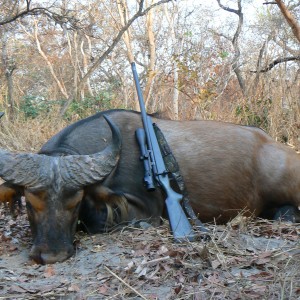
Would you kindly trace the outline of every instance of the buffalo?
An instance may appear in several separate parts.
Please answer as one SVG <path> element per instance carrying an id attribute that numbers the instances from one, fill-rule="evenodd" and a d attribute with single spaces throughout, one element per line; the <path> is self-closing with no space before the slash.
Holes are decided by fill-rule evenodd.
<path id="1" fill-rule="evenodd" d="M 141 116 L 138 112 L 126 110 L 110 110 L 101 112 L 72 124 L 61 131 L 44 144 L 38 154 L 16 154 L 0 150 L 0 176 L 6 181 L 0 188 L 0 201 L 12 202 L 24 195 L 26 199 L 27 212 L 33 237 L 33 245 L 29 256 L 37 262 L 43 264 L 62 261 L 70 257 L 74 252 L 73 243 L 76 227 L 91 233 L 101 233 L 135 220 L 147 220 L 157 226 L 165 213 L 164 206 L 164 197 L 159 188 L 149 193 L 143 184 L 144 170 L 143 163 L 140 159 L 139 147 L 135 139 L 135 129 L 142 127 Z M 297 215 L 300 204 L 300 156 L 293 150 L 273 140 L 262 129 L 215 121 L 178 121 L 166 120 L 153 117 L 152 119 L 162 131 L 178 162 L 193 209 L 202 222 L 226 223 L 241 212 L 247 216 L 271 216 L 283 208 Z"/>

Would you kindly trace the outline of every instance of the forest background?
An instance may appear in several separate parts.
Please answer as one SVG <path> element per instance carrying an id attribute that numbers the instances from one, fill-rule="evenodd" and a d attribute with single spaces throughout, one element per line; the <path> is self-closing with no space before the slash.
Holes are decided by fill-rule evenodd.
<path id="1" fill-rule="evenodd" d="M 213 119 L 261 127 L 277 140 L 287 143 L 299 150 L 300 146 L 300 1 L 226 0 L 201 1 L 197 0 L 139 0 L 97 0 L 75 1 L 61 0 L 53 1 L 21 1 L 3 0 L 0 5 L 0 109 L 6 113 L 1 120 L 1 147 L 29 151 L 38 150 L 42 143 L 67 124 L 100 111 L 112 108 L 139 109 L 129 62 L 135 59 L 139 74 L 148 113 L 158 112 L 161 116 L 173 119 Z"/>

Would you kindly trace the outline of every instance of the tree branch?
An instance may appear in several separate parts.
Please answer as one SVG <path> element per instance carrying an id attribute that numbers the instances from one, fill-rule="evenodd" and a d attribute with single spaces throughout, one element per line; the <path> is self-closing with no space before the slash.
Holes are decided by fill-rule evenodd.
<path id="1" fill-rule="evenodd" d="M 62 25 L 63 24 L 69 23 L 71 26 L 71 28 L 79 28 L 79 25 L 78 25 L 80 21 L 73 16 L 69 16 L 67 13 L 63 14 L 60 14 L 56 13 L 49 8 L 51 7 L 45 8 L 47 7 L 31 7 L 31 2 L 32 1 L 28 0 L 26 2 L 26 6 L 27 7 L 20 11 L 19 12 L 19 8 L 15 5 L 11 12 L 15 11 L 15 13 L 1 20 L 0 21 L 0 26 L 3 25 L 14 22 L 17 20 L 26 16 L 35 16 L 43 14 L 44 15 L 53 20 L 57 23 Z"/>
<path id="2" fill-rule="evenodd" d="M 233 13 L 238 14 L 238 10 L 233 9 L 222 4 L 221 5 L 221 0 L 217 0 L 218 4 L 223 10 Z"/>
<path id="3" fill-rule="evenodd" d="M 67 99 L 68 95 L 65 89 L 56 75 L 52 64 L 43 50 L 42 50 L 40 42 L 38 37 L 37 22 L 36 20 L 35 22 L 35 28 L 34 35 L 37 47 L 38 50 L 41 56 L 43 57 L 47 64 L 51 73 L 51 74 L 56 82 L 62 94 L 63 94 Z"/>
<path id="4" fill-rule="evenodd" d="M 224 10 L 229 12 L 234 13 L 238 16 L 238 25 L 231 41 L 232 44 L 234 49 L 234 57 L 232 63 L 232 68 L 235 73 L 239 83 L 242 93 L 245 94 L 246 90 L 245 82 L 243 77 L 241 73 L 240 66 L 238 62 L 240 55 L 240 51 L 239 47 L 238 42 L 239 37 L 242 30 L 244 18 L 243 20 L 243 14 L 242 9 L 241 0 L 237 0 L 238 8 L 239 9 L 236 9 L 230 8 L 221 4 L 221 0 L 217 0 L 219 6 Z"/>
<path id="5" fill-rule="evenodd" d="M 78 89 L 80 89 L 84 85 L 86 81 L 92 74 L 101 64 L 113 50 L 129 27 L 131 26 L 134 21 L 140 17 L 145 15 L 153 8 L 159 5 L 169 2 L 173 0 L 161 0 L 151 5 L 145 9 L 143 11 L 144 1 L 145 0 L 140 0 L 139 4 L 139 8 L 132 18 L 128 20 L 127 24 L 123 26 L 117 35 L 113 40 L 111 44 L 95 62 L 81 80 L 78 85 Z M 65 104 L 62 108 L 60 114 L 62 117 L 65 113 L 67 109 L 72 102 L 75 95 L 71 95 L 68 99 Z"/>
<path id="6" fill-rule="evenodd" d="M 280 36 L 276 36 L 276 37 L 274 36 L 272 40 L 273 40 L 273 42 L 277 44 L 279 46 L 285 51 L 290 52 L 288 53 L 292 56 L 298 56 L 299 52 L 299 50 L 298 49 L 294 49 L 288 46 L 286 42 L 286 40 L 284 40 L 280 39 Z"/>
<path id="7" fill-rule="evenodd" d="M 271 63 L 264 69 L 257 71 L 251 71 L 252 73 L 256 73 L 261 72 L 259 73 L 264 73 L 269 71 L 278 64 L 285 62 L 291 61 L 295 61 L 299 60 L 300 62 L 300 55 L 298 56 L 288 57 L 282 58 L 278 58 L 276 59 Z"/>
<path id="8" fill-rule="evenodd" d="M 288 23 L 291 28 L 294 35 L 299 42 L 300 44 L 300 26 L 297 21 L 286 6 L 283 2 L 282 0 L 275 0 L 284 17 Z"/>

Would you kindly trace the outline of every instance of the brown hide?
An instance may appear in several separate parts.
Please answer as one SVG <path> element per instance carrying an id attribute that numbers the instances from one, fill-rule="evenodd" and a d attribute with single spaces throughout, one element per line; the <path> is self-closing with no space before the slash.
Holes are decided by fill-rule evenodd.
<path id="1" fill-rule="evenodd" d="M 174 128 L 170 122 L 156 121 L 164 132 L 172 148 L 181 168 L 194 209 L 199 215 L 200 219 L 205 222 L 215 220 L 219 223 L 224 223 L 236 216 L 238 212 L 243 211 L 248 215 L 258 216 L 271 207 L 289 204 L 299 207 L 300 203 L 300 156 L 290 149 L 274 141 L 263 131 L 256 128 L 211 121 L 183 122 L 176 124 L 176 132 L 171 128 Z M 181 145 L 177 147 L 180 140 Z"/>
<path id="2" fill-rule="evenodd" d="M 224 223 L 235 217 L 242 210 L 246 215 L 259 216 L 267 211 L 286 205 L 300 206 L 300 156 L 290 148 L 273 140 L 263 131 L 257 128 L 213 121 L 172 121 L 153 118 L 153 122 L 157 123 L 164 134 L 178 162 L 185 181 L 192 205 L 202 222 L 211 222 Z M 105 185 L 113 191 L 122 192 L 128 202 L 128 220 L 153 217 L 157 219 L 162 215 L 164 197 L 157 190 L 153 193 L 148 193 L 142 183 L 142 179 L 144 175 L 143 165 L 139 158 L 140 154 L 135 139 L 134 132 L 138 127 L 142 127 L 140 115 L 129 111 L 112 110 L 108 113 L 110 117 L 120 129 L 124 141 L 118 166 L 114 176 L 105 181 Z M 107 138 L 106 132 L 100 134 Z M 76 143 L 72 139 L 72 144 Z"/>
<path id="3" fill-rule="evenodd" d="M 16 205 L 21 206 L 21 196 L 22 196 L 24 192 L 22 187 L 12 185 L 9 183 L 6 182 L 0 185 L 0 203 L 8 203 L 10 211 L 14 216 L 15 212 Z"/>
<path id="4" fill-rule="evenodd" d="M 211 121 L 172 121 L 153 118 L 163 132 L 180 166 L 193 207 L 203 222 L 211 222 L 224 223 L 235 217 L 242 210 L 246 215 L 259 216 L 269 210 L 286 205 L 300 206 L 300 156 L 292 149 L 273 140 L 261 129 L 221 122 Z M 137 127 L 141 127 L 140 115 L 124 111 L 111 111 L 110 116 L 120 129 L 124 140 L 121 156 L 116 174 L 104 183 L 113 190 L 122 190 L 128 200 L 129 210 L 129 219 L 147 218 L 151 216 L 160 216 L 162 208 L 161 204 L 163 200 L 158 194 L 153 195 L 140 186 L 144 174 L 142 163 L 138 162 L 140 154 L 133 133 Z"/>

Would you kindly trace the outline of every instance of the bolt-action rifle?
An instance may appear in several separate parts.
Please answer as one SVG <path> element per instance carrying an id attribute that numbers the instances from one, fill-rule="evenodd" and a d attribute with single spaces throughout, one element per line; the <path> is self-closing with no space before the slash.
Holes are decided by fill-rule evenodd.
<path id="1" fill-rule="evenodd" d="M 164 191 L 167 197 L 165 201 L 169 219 L 170 225 L 175 241 L 180 242 L 186 240 L 192 241 L 196 238 L 192 227 L 181 205 L 182 195 L 174 191 L 170 186 L 169 173 L 166 168 L 160 148 L 153 126 L 152 120 L 146 113 L 143 96 L 140 86 L 135 64 L 133 61 L 131 65 L 141 111 L 143 126 L 145 128 L 138 128 L 136 131 L 136 136 L 141 152 L 141 160 L 143 160 L 145 172 L 144 182 L 148 191 L 153 191 L 158 184 Z"/>

